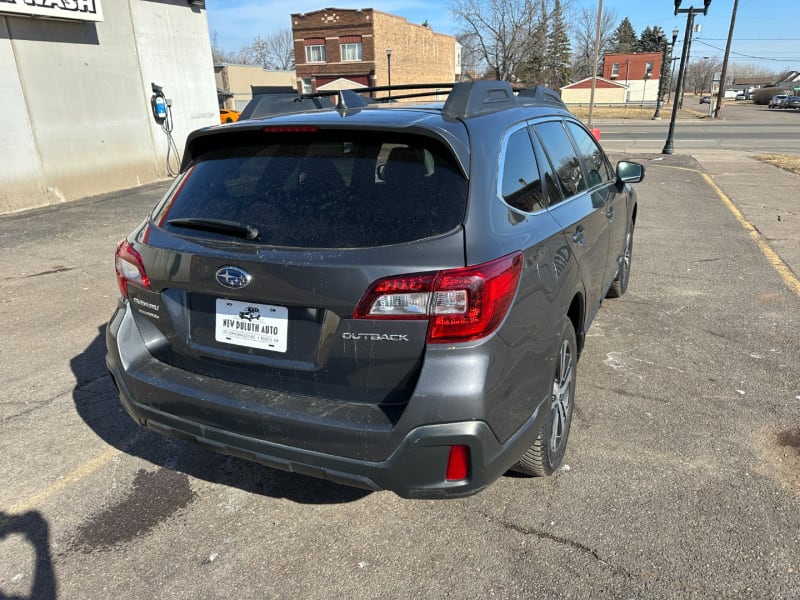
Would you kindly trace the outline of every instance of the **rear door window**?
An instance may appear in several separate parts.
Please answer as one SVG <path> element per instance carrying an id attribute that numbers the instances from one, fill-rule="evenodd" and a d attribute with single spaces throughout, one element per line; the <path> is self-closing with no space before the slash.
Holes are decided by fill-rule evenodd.
<path id="1" fill-rule="evenodd" d="M 535 132 L 531 129 L 531 137 L 540 171 L 540 175 L 543 182 L 543 194 L 547 205 L 551 206 L 561 202 L 564 198 L 562 191 L 549 158 L 545 152 L 539 139 Z"/>
<path id="2" fill-rule="evenodd" d="M 568 122 L 567 127 L 571 135 L 583 164 L 587 179 L 588 188 L 591 188 L 614 180 L 611 170 L 604 153 L 590 134 L 576 123 Z"/>
<path id="3" fill-rule="evenodd" d="M 500 193 L 505 202 L 512 207 L 525 212 L 534 212 L 543 209 L 543 195 L 542 184 L 536 159 L 531 141 L 527 129 L 523 127 L 512 133 L 507 139 L 501 165 L 502 173 L 500 185 Z"/>
<path id="4" fill-rule="evenodd" d="M 321 248 L 370 247 L 410 242 L 449 232 L 462 223 L 466 207 L 467 183 L 446 146 L 426 137 L 367 132 L 265 133 L 260 131 L 242 133 L 209 141 L 217 146 L 230 139 L 234 144 L 202 150 L 175 193 L 154 218 L 161 226 L 177 234 L 220 239 L 223 233 L 169 225 L 173 219 L 218 219 L 252 226 L 260 233 L 255 243 L 286 247 Z"/>
<path id="5" fill-rule="evenodd" d="M 561 121 L 550 121 L 534 125 L 534 129 L 538 135 L 552 164 L 558 179 L 564 192 L 565 197 L 571 197 L 587 189 L 587 183 L 584 176 L 580 160 L 573 146 Z"/>

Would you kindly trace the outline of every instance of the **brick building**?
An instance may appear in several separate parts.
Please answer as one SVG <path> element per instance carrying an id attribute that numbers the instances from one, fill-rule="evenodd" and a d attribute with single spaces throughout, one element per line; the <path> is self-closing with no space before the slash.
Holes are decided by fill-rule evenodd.
<path id="1" fill-rule="evenodd" d="M 655 102 L 657 97 L 663 60 L 662 52 L 643 52 L 641 53 L 617 54 L 605 54 L 603 61 L 603 78 L 623 84 L 627 87 L 626 102 Z"/>
<path id="2" fill-rule="evenodd" d="M 461 47 L 452 36 L 436 33 L 426 26 L 409 23 L 406 19 L 371 9 L 327 9 L 291 15 L 298 91 L 306 92 L 413 83 L 455 82 L 460 76 L 460 59 Z"/>

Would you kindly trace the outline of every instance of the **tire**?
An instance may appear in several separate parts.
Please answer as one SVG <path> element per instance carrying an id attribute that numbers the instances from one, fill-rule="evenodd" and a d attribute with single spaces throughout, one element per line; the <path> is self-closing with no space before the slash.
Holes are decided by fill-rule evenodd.
<path id="1" fill-rule="evenodd" d="M 631 266 L 634 231 L 634 223 L 631 221 L 628 226 L 625 241 L 625 245 L 622 262 L 618 272 L 607 293 L 607 298 L 617 298 L 622 296 L 627 290 L 629 282 Z"/>
<path id="2" fill-rule="evenodd" d="M 574 405 L 574 396 L 576 384 L 577 348 L 575 331 L 572 322 L 565 316 L 562 320 L 559 348 L 554 359 L 555 365 L 553 377 L 553 385 L 547 408 L 548 413 L 535 441 L 514 466 L 514 470 L 530 476 L 545 476 L 550 475 L 559 468 L 563 460 L 567 444 Z"/>

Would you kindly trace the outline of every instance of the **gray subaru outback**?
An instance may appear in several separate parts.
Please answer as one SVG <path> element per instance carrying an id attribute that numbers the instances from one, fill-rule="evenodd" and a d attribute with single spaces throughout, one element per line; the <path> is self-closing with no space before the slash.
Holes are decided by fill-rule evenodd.
<path id="1" fill-rule="evenodd" d="M 107 363 L 127 412 L 144 427 L 265 465 L 373 490 L 390 490 L 409 498 L 459 497 L 479 492 L 511 468 L 536 477 L 558 470 L 564 456 L 573 412 L 577 361 L 589 327 L 604 297 L 622 295 L 628 286 L 637 203 L 630 184 L 643 180 L 644 167 L 624 160 L 613 167 L 596 140 L 550 89 L 514 90 L 506 82 L 482 81 L 454 84 L 445 102 L 379 104 L 347 91 L 329 108 L 209 128 L 189 135 L 180 175 L 145 220 L 117 247 L 115 261 L 121 299 L 107 329 Z"/>

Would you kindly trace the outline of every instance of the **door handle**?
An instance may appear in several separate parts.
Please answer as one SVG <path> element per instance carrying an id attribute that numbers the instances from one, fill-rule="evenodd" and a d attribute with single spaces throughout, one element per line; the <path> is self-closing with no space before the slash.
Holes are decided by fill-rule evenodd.
<path id="1" fill-rule="evenodd" d="M 583 227 L 577 227 L 576 231 L 572 237 L 573 242 L 577 243 L 579 246 L 583 246 L 585 242 L 585 232 Z"/>
<path id="2" fill-rule="evenodd" d="M 606 217 L 611 221 L 613 221 L 614 217 L 614 209 L 613 207 L 609 207 L 605 214 L 606 214 Z"/>

